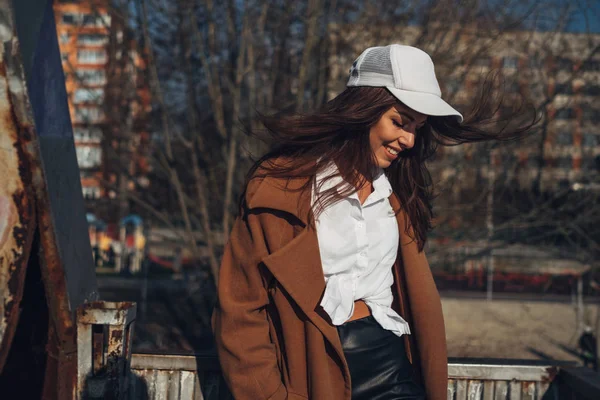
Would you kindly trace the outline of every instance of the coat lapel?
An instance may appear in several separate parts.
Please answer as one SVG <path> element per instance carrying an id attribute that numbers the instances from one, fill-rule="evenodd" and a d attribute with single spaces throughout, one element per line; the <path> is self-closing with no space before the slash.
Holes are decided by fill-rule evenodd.
<path id="1" fill-rule="evenodd" d="M 409 335 L 405 335 L 405 340 L 409 361 L 419 369 L 420 362 L 416 345 L 414 338 L 414 325 L 410 309 L 404 269 L 406 253 L 410 250 L 410 246 L 405 246 L 413 241 L 407 234 L 405 225 L 406 223 L 405 218 L 406 214 L 402 210 L 399 199 L 394 192 L 389 198 L 390 204 L 396 215 L 399 232 L 399 244 L 397 257 L 393 267 L 394 281 L 393 293 L 394 297 L 394 302 L 393 307 L 408 323 L 413 334 Z"/>
<path id="2" fill-rule="evenodd" d="M 302 178 L 292 179 L 286 182 L 281 180 L 267 177 L 263 181 L 258 189 L 248 204 L 250 208 L 268 208 L 286 212 L 296 217 L 304 226 L 303 230 L 280 249 L 266 256 L 262 261 L 285 290 L 294 300 L 310 320 L 332 344 L 342 361 L 344 358 L 340 340 L 336 328 L 325 319 L 320 310 L 320 302 L 325 289 L 325 282 L 320 255 L 317 235 L 314 226 L 314 221 L 310 212 L 310 191 L 298 191 L 306 182 L 308 178 Z"/>
<path id="3" fill-rule="evenodd" d="M 343 360 L 343 352 L 337 329 L 323 317 L 320 307 L 320 302 L 325 289 L 325 283 L 320 256 L 316 231 L 308 225 L 298 236 L 280 250 L 263 259 L 264 263 L 287 293 L 292 297 L 308 318 L 332 344 L 341 360 Z"/>

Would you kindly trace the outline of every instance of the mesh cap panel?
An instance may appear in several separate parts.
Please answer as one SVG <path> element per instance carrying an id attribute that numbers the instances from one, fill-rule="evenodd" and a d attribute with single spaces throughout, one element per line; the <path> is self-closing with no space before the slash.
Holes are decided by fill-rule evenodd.
<path id="1" fill-rule="evenodd" d="M 370 48 L 362 54 L 354 62 L 350 71 L 350 78 L 347 86 L 394 86 L 392 67 L 390 56 L 390 45 L 383 47 L 376 47 Z"/>
<path id="2" fill-rule="evenodd" d="M 392 67 L 390 57 L 390 50 L 388 46 L 384 47 L 376 47 L 371 49 L 365 56 L 359 66 L 361 74 L 364 73 L 373 73 L 384 74 L 388 75 L 392 74 Z"/>

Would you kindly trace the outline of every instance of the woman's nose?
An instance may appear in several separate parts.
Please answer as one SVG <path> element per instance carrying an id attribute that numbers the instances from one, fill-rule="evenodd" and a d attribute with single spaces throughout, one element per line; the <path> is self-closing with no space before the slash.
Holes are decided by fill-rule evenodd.
<path id="1" fill-rule="evenodd" d="M 401 145 L 405 148 L 407 149 L 411 149 L 414 145 L 415 138 L 415 134 L 411 132 L 405 131 L 404 131 L 398 140 Z"/>

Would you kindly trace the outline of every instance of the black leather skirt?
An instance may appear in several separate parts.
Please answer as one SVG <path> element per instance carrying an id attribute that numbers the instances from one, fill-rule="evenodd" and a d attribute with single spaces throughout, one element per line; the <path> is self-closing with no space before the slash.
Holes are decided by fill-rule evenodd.
<path id="1" fill-rule="evenodd" d="M 415 381 L 413 368 L 407 357 L 404 338 L 399 337 L 390 331 L 383 329 L 372 316 L 347 322 L 337 328 L 351 376 L 352 392 L 352 400 L 425 400 L 424 388 Z"/>

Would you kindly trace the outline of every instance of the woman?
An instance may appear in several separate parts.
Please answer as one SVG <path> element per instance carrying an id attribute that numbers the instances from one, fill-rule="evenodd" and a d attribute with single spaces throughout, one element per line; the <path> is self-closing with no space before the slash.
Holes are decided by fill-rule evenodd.
<path id="1" fill-rule="evenodd" d="M 223 373 L 235 399 L 445 399 L 447 390 L 447 359 L 443 316 L 440 301 L 423 249 L 431 222 L 431 183 L 424 163 L 434 152 L 436 143 L 459 143 L 492 139 L 512 139 L 524 133 L 531 125 L 508 133 L 481 130 L 483 115 L 481 109 L 467 120 L 443 100 L 430 56 L 415 47 L 392 45 L 366 49 L 353 64 L 347 89 L 313 115 L 262 118 L 274 147 L 250 169 L 247 185 L 240 202 L 240 217 L 236 220 L 223 256 L 218 289 L 218 302 L 213 313 L 213 328 Z"/>

